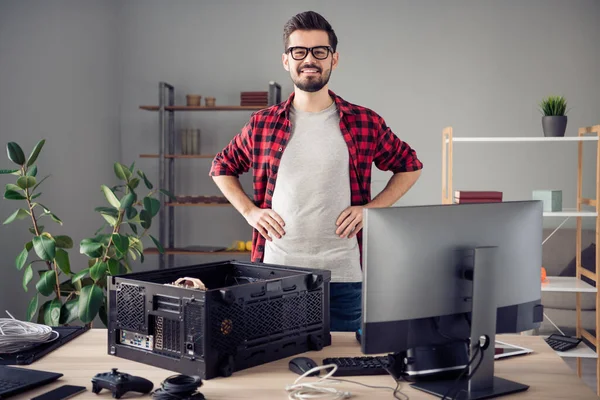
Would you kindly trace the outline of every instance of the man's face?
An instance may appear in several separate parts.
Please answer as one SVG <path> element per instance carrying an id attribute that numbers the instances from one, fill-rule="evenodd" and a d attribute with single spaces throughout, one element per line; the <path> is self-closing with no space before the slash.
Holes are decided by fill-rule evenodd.
<path id="1" fill-rule="evenodd" d="M 282 55 L 282 60 L 284 68 L 290 72 L 290 76 L 294 84 L 301 90 L 308 92 L 316 92 L 322 89 L 329 82 L 331 71 L 337 67 L 338 59 L 338 53 L 332 53 L 330 48 L 328 35 L 325 31 L 315 30 L 297 30 L 290 34 L 288 48 L 299 47 L 311 48 L 323 46 L 323 48 L 313 50 L 315 54 L 311 51 L 305 52 L 306 56 L 302 59 L 303 53 L 303 49 L 297 49 L 292 52 L 287 52 Z"/>

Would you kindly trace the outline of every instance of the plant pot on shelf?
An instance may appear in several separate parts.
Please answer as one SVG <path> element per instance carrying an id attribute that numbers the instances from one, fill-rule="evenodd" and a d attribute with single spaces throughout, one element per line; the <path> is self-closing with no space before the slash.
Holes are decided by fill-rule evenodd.
<path id="1" fill-rule="evenodd" d="M 549 137 L 563 137 L 565 134 L 567 123 L 567 116 L 563 115 L 564 116 L 542 116 L 542 124 L 544 136 Z"/>

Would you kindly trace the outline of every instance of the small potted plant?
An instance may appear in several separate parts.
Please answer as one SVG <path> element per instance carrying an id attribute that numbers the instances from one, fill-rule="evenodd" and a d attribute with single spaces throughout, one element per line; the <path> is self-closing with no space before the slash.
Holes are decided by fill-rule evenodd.
<path id="1" fill-rule="evenodd" d="M 542 124 L 544 136 L 549 137 L 561 137 L 565 134 L 567 123 L 566 109 L 567 101 L 563 96 L 548 96 L 541 101 L 539 105 L 542 116 Z"/>

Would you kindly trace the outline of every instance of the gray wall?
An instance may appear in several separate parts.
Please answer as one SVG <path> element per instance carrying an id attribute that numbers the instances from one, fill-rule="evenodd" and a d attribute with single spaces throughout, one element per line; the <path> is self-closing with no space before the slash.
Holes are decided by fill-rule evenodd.
<path id="1" fill-rule="evenodd" d="M 83 238 L 95 220 L 85 203 L 98 198 L 95 191 L 100 181 L 111 176 L 99 169 L 110 169 L 112 151 L 120 130 L 122 163 L 136 162 L 157 183 L 157 160 L 137 158 L 140 153 L 156 153 L 158 114 L 140 110 L 139 104 L 157 104 L 159 80 L 168 82 L 176 87 L 176 102 L 183 105 L 187 92 L 216 97 L 217 104 L 238 104 L 240 91 L 265 90 L 270 79 L 282 83 L 285 97 L 293 90 L 290 80 L 280 61 L 283 23 L 295 13 L 310 9 L 321 12 L 332 24 L 339 37 L 340 66 L 332 75 L 330 88 L 349 101 L 372 108 L 385 118 L 389 126 L 416 149 L 425 166 L 420 182 L 398 203 L 402 205 L 439 203 L 441 199 L 441 130 L 451 124 L 457 136 L 541 136 L 541 117 L 536 107 L 541 97 L 551 94 L 565 94 L 570 104 L 568 135 L 575 135 L 578 127 L 600 123 L 599 30 L 600 2 L 592 0 L 570 1 L 357 1 L 185 1 L 132 0 L 115 3 L 79 3 L 55 2 L 56 6 L 33 7 L 30 2 L 0 2 L 0 84 L 0 131 L 3 141 L 11 134 L 32 145 L 41 129 L 61 139 L 53 158 L 43 158 L 57 178 L 71 174 L 62 187 L 47 194 L 59 200 L 85 172 L 89 190 L 78 189 L 80 200 L 53 201 L 71 212 L 70 230 Z M 455 144 L 455 188 L 503 190 L 506 200 L 528 199 L 533 188 L 563 189 L 565 207 L 575 207 L 576 144 L 494 144 Z M 250 239 L 250 228 L 232 208 L 180 208 L 176 212 L 181 223 L 175 228 L 180 244 L 227 244 L 236 239 Z M 201 128 L 203 153 L 219 151 L 248 119 L 248 112 L 177 113 L 177 127 Z M 188 160 L 177 162 L 177 194 L 219 194 L 208 175 L 210 160 Z M 13 296 L 27 300 L 15 283 L 21 276 L 12 272 L 12 262 L 25 236 L 4 227 L 2 249 L 7 258 L 5 288 L 11 287 L 12 295 L 0 294 L 0 306 Z M 59 174 L 59 146 L 87 149 L 78 170 L 69 162 Z M 384 187 L 390 174 L 376 171 L 373 183 L 374 195 Z M 593 196 L 594 170 L 590 163 L 586 164 L 586 195 Z M 35 24 L 36 17 L 57 14 L 48 28 Z M 205 262 L 208 258 L 179 257 L 178 263 Z M 51 90 L 61 80 L 74 90 L 68 92 Z M 586 145 L 586 160 L 594 162 L 596 150 Z M 81 63 L 81 56 L 92 53 L 93 67 Z M 150 255 L 144 268 L 152 268 L 155 257 Z M 30 109 L 17 108 L 15 96 Z M 45 77 L 30 78 L 43 68 Z M 250 193 L 250 176 L 242 178 Z M 79 18 L 64 17 L 78 9 Z M 81 76 L 87 85 L 73 83 Z M 118 92 L 110 83 L 118 78 Z M 50 38 L 67 36 L 66 42 Z M 6 201 L 0 209 L 8 215 Z M 94 155 L 105 159 L 89 160 Z M 17 55 L 6 59 L 5 53 Z"/>
<path id="2" fill-rule="evenodd" d="M 103 219 L 93 211 L 95 206 L 104 205 L 100 184 L 114 184 L 112 162 L 121 159 L 121 149 L 118 119 L 117 52 L 118 43 L 116 5 L 115 1 L 28 1 L 0 1 L 0 136 L 2 144 L 1 168 L 10 168 L 5 149 L 7 141 L 16 141 L 29 153 L 38 141 L 45 138 L 46 144 L 38 160 L 39 177 L 52 174 L 40 187 L 43 194 L 38 200 L 54 211 L 64 222 L 63 227 L 44 218 L 43 224 L 51 234 L 69 234 L 77 244 L 84 237 L 90 237 L 102 225 Z M 24 220 L 0 226 L 0 317 L 7 317 L 5 309 L 18 318 L 24 318 L 27 304 L 35 292 L 36 274 L 27 294 L 21 286 L 23 272 L 15 270 L 14 261 L 26 241 L 31 240 L 27 227 L 32 225 Z M 70 252 L 72 269 L 79 271 L 86 266 L 86 258 L 80 255 L 78 244 Z M 0 214 L 2 221 L 24 202 L 10 201 L 2 199 L 0 203 Z M 12 176 L 2 175 L 0 183 L 4 185 L 14 181 Z"/>

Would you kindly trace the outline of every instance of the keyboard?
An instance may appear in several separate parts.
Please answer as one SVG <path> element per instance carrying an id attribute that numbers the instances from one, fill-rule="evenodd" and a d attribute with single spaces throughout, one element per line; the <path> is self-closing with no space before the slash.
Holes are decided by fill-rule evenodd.
<path id="1" fill-rule="evenodd" d="M 323 365 L 335 364 L 338 368 L 332 376 L 354 376 L 377 375 L 385 375 L 389 374 L 386 369 L 389 365 L 388 356 L 378 356 L 374 357 L 366 356 L 362 357 L 349 357 L 327 358 L 323 360 Z"/>
<path id="2" fill-rule="evenodd" d="M 4 380 L 0 380 L 0 393 L 6 391 L 8 391 L 20 386 L 24 385 L 25 383 L 20 381 Z"/>

